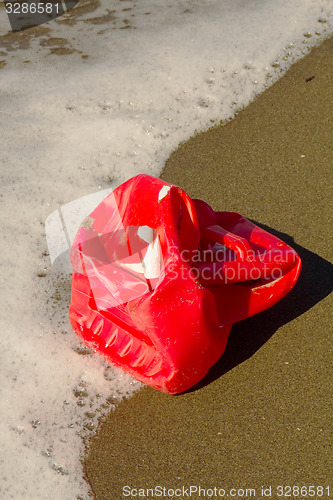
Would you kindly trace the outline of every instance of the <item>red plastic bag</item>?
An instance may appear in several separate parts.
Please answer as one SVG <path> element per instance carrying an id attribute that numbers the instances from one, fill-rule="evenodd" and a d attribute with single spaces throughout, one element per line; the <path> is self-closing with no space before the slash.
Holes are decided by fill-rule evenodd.
<path id="1" fill-rule="evenodd" d="M 296 252 L 279 239 L 261 229 L 237 213 L 215 212 L 204 201 L 191 199 L 182 189 L 147 175 L 138 175 L 116 188 L 81 224 L 71 250 L 71 261 L 73 269 L 72 295 L 69 316 L 73 328 L 89 346 L 105 355 L 108 360 L 122 368 L 144 383 L 162 391 L 175 394 L 186 390 L 202 379 L 224 351 L 232 324 L 270 307 L 290 291 L 298 278 L 301 262 Z"/>

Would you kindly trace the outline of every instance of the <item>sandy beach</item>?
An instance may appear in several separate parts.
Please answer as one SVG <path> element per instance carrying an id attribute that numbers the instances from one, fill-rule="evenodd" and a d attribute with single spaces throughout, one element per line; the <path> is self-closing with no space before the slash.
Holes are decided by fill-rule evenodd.
<path id="1" fill-rule="evenodd" d="M 303 263 L 300 279 L 292 292 L 273 308 L 233 326 L 226 351 L 199 386 L 180 396 L 170 396 L 146 387 L 128 400 L 124 400 L 103 422 L 96 437 L 92 438 L 85 460 L 86 474 L 97 500 L 117 500 L 125 497 L 124 491 L 159 486 L 172 489 L 195 487 L 225 489 L 227 495 L 233 487 L 237 498 L 264 498 L 262 487 L 274 498 L 279 498 L 277 486 L 312 486 L 324 488 L 322 498 L 327 498 L 327 487 L 331 478 L 331 411 L 330 389 L 332 377 L 330 340 L 332 300 L 327 297 L 332 287 L 332 248 L 330 240 L 332 208 L 333 39 L 329 39 L 290 69 L 286 75 L 227 124 L 197 135 L 179 147 L 167 161 L 161 178 L 184 188 L 191 197 L 204 199 L 217 210 L 237 211 L 271 231 L 296 249 Z M 204 497 L 193 491 L 191 499 Z M 255 493 L 246 492 L 250 487 Z"/>

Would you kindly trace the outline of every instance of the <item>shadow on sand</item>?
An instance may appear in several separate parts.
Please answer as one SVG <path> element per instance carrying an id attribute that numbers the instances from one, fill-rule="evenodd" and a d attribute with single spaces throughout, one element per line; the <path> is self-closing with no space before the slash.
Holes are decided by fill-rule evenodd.
<path id="1" fill-rule="evenodd" d="M 301 273 L 297 282 L 291 292 L 275 305 L 263 312 L 233 325 L 225 351 L 218 361 L 201 381 L 186 392 L 195 391 L 210 383 L 249 358 L 265 344 L 276 331 L 280 327 L 304 313 L 331 293 L 333 289 L 333 265 L 316 254 L 295 243 L 291 236 L 277 231 L 256 221 L 251 222 L 284 241 L 297 252 L 302 261 Z"/>

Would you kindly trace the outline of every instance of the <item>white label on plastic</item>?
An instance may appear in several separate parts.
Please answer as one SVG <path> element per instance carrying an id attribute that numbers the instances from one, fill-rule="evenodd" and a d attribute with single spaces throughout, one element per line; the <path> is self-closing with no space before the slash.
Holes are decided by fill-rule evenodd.
<path id="1" fill-rule="evenodd" d="M 170 190 L 170 186 L 163 186 L 159 193 L 158 198 L 158 202 L 159 202 L 167 195 Z"/>

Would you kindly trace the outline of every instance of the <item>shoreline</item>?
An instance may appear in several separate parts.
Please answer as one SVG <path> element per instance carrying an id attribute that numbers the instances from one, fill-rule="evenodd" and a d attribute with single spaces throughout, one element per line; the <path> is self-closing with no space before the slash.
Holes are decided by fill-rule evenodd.
<path id="1" fill-rule="evenodd" d="M 332 321 L 329 312 L 332 268 L 328 260 L 333 254 L 329 244 L 330 222 L 333 154 L 330 147 L 332 139 L 333 38 L 330 38 L 297 63 L 277 82 L 237 115 L 235 119 L 223 126 L 213 128 L 190 139 L 170 155 L 160 178 L 180 186 L 192 197 L 204 199 L 216 210 L 236 211 L 262 225 L 295 248 L 303 261 L 301 276 L 293 291 L 273 308 L 233 326 L 226 351 L 199 386 L 184 394 L 171 396 L 146 388 L 121 403 L 102 423 L 96 436 L 92 438 L 85 460 L 85 470 L 96 500 L 124 499 L 122 488 L 126 485 L 136 488 L 152 488 L 157 485 L 174 489 L 193 484 L 206 488 L 255 488 L 259 496 L 262 487 L 275 489 L 278 485 L 305 485 L 328 486 L 330 479 L 329 456 L 330 417 L 329 388 L 330 360 L 327 336 Z"/>

